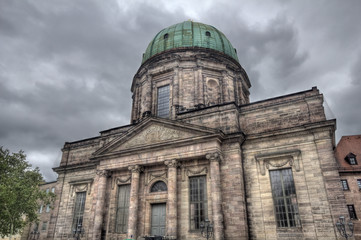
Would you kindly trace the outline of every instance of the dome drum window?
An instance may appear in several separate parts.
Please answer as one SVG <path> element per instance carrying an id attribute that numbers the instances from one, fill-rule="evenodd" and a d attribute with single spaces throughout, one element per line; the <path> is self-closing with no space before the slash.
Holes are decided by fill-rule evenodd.
<path id="1" fill-rule="evenodd" d="M 152 193 L 155 192 L 163 192 L 167 191 L 167 184 L 166 186 L 165 182 L 161 181 L 156 181 L 158 182 L 155 182 L 151 188 L 150 192 Z"/>

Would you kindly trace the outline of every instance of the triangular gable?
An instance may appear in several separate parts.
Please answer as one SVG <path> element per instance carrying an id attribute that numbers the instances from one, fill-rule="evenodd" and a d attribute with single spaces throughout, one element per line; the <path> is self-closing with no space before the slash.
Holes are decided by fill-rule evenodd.
<path id="1" fill-rule="evenodd" d="M 152 118 L 148 118 L 132 128 L 124 135 L 113 140 L 93 153 L 93 158 L 96 158 L 114 153 L 119 153 L 123 151 L 141 147 L 149 146 L 167 143 L 172 143 L 192 138 L 212 135 L 217 134 L 223 134 L 218 130 L 184 123 L 167 119 Z"/>

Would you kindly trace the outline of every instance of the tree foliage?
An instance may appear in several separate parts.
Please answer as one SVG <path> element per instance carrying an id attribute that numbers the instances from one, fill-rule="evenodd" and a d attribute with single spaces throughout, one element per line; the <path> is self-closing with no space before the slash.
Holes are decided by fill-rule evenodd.
<path id="1" fill-rule="evenodd" d="M 18 233 L 29 223 L 38 221 L 38 216 L 37 214 L 40 204 L 49 204 L 54 201 L 55 195 L 52 193 L 47 193 L 39 188 L 39 185 L 44 182 L 41 174 L 38 168 L 33 169 L 31 165 L 26 160 L 26 155 L 21 151 L 18 153 L 10 153 L 9 150 L 0 147 L 0 235 L 3 237 L 12 235 Z"/>

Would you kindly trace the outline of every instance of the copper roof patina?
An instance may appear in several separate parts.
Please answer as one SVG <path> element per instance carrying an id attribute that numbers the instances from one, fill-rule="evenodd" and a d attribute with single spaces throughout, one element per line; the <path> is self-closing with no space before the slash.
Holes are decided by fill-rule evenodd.
<path id="1" fill-rule="evenodd" d="M 160 31 L 153 39 L 149 44 L 143 56 L 142 63 L 143 63 L 150 58 L 155 55 L 171 49 L 181 48 L 188 47 L 196 47 L 207 48 L 215 50 L 223 53 L 231 57 L 239 62 L 237 55 L 236 50 L 222 32 L 221 32 L 212 26 L 201 23 L 190 21 L 186 21 L 171 26 Z"/>

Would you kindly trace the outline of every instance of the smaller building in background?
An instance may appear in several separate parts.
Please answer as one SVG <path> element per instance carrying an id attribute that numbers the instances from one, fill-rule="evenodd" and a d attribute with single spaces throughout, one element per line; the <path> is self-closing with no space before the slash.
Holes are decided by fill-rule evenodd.
<path id="1" fill-rule="evenodd" d="M 343 136 L 340 140 L 335 150 L 335 156 L 338 161 L 339 165 L 339 172 L 341 180 L 341 186 L 344 191 L 345 196 L 348 210 L 349 216 L 353 221 L 355 227 L 354 231 L 355 233 L 355 239 L 361 239 L 361 221 L 360 223 L 361 216 L 361 135 L 355 135 L 351 136 Z"/>
<path id="2" fill-rule="evenodd" d="M 52 232 L 49 232 L 49 225 L 53 224 L 54 225 L 55 224 L 54 219 L 55 221 L 54 217 L 52 220 L 53 212 L 53 206 L 50 204 L 41 204 L 38 211 L 39 218 L 39 222 L 37 223 L 33 223 L 24 229 L 24 230 L 21 236 L 21 240 L 38 239 L 36 240 L 48 239 L 52 239 L 52 236 L 50 236 Z M 57 181 L 52 181 L 54 182 L 48 182 L 41 185 L 40 184 L 40 189 L 41 189 L 47 192 L 52 192 L 56 195 L 56 187 Z"/>

